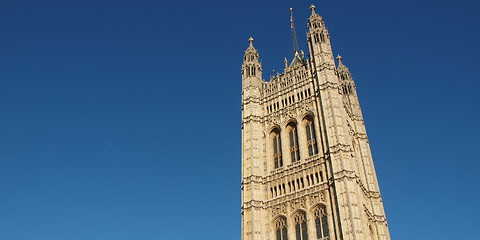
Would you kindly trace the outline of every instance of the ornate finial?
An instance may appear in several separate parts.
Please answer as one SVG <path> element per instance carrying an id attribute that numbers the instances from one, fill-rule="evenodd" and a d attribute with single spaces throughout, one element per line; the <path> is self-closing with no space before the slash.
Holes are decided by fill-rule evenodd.
<path id="1" fill-rule="evenodd" d="M 253 46 L 253 41 L 255 40 L 251 37 L 247 40 L 250 42 L 250 46 Z"/>
<path id="2" fill-rule="evenodd" d="M 304 58 L 304 53 L 302 49 L 301 51 L 301 56 L 303 60 Z"/>
<path id="3" fill-rule="evenodd" d="M 339 55 L 338 54 L 337 59 L 339 62 L 340 65 L 341 63 L 341 59 L 343 58 Z"/>
<path id="4" fill-rule="evenodd" d="M 310 7 L 310 8 L 312 12 L 312 14 L 315 13 L 315 6 L 312 4 Z"/>
<path id="5" fill-rule="evenodd" d="M 287 58 L 284 59 L 285 69 L 288 68 L 288 63 Z"/>

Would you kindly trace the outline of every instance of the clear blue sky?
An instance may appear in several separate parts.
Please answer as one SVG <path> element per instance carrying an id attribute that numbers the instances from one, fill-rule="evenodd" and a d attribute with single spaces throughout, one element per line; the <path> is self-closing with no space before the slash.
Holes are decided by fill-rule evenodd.
<path id="1" fill-rule="evenodd" d="M 392 239 L 476 239 L 479 210 L 479 121 L 480 7 L 479 1 L 386 1 L 376 0 L 354 1 L 154 1 L 0 1 L 0 240 L 61 240 L 240 239 L 241 87 L 241 68 L 243 53 L 252 35 L 263 63 L 264 79 L 274 70 L 281 71 L 284 57 L 292 59 L 292 43 L 289 25 L 289 8 L 293 7 L 300 49 L 307 50 L 305 34 L 310 3 L 314 3 L 330 31 L 334 54 L 340 54 L 354 76 L 367 128 Z"/>

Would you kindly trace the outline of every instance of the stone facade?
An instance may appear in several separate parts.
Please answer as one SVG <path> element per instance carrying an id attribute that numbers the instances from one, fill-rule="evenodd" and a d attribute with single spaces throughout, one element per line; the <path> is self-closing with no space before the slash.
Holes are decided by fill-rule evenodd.
<path id="1" fill-rule="evenodd" d="M 258 52 L 253 46 L 253 38 L 249 39 L 250 45 L 245 52 L 244 61 L 242 68 L 242 240 L 283 240 L 330 239 L 381 240 L 390 239 L 389 233 L 368 140 L 354 82 L 348 69 L 338 56 L 338 67 L 336 67 L 331 47 L 329 34 L 322 19 L 315 11 L 312 4 L 307 36 L 310 57 L 306 59 L 303 52 L 296 52 L 293 60 L 289 65 L 285 58 L 285 68 L 282 74 L 278 73 L 268 81 L 262 80 L 262 70 Z"/>

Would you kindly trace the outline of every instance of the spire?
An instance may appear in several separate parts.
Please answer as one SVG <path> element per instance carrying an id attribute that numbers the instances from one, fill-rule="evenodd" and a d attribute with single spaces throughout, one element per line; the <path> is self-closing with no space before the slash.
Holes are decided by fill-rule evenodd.
<path id="1" fill-rule="evenodd" d="M 339 54 L 336 59 L 338 60 L 338 71 L 347 72 L 349 71 L 347 67 L 342 63 L 342 58 Z"/>
<path id="2" fill-rule="evenodd" d="M 342 58 L 339 54 L 336 59 L 337 59 L 339 63 L 339 67 L 344 65 L 342 63 L 341 60 Z"/>
<path id="3" fill-rule="evenodd" d="M 318 15 L 315 11 L 315 6 L 313 4 L 310 6 L 311 12 L 311 16 L 309 18 L 309 25 L 308 23 L 309 28 L 317 28 L 321 26 L 320 22 L 322 21 L 322 17 Z"/>
<path id="4" fill-rule="evenodd" d="M 258 61 L 259 56 L 258 55 L 258 51 L 254 48 L 253 43 L 253 38 L 251 37 L 248 39 L 249 43 L 250 43 L 248 48 L 246 49 L 244 58 L 244 62 L 247 61 Z"/>
<path id="5" fill-rule="evenodd" d="M 291 15 L 290 17 L 291 27 L 293 38 L 294 49 L 294 53 L 300 52 L 299 51 L 298 44 L 295 31 L 295 28 L 293 20 L 293 10 L 294 9 L 290 8 Z"/>
<path id="6" fill-rule="evenodd" d="M 348 68 L 342 63 L 342 58 L 339 54 L 337 57 L 338 62 L 338 66 L 337 71 L 341 80 L 347 80 L 351 79 L 351 75 Z"/>
<path id="7" fill-rule="evenodd" d="M 248 46 L 247 51 L 250 51 L 248 50 L 253 51 L 251 50 L 255 51 L 256 51 L 256 50 L 253 45 L 253 43 L 254 39 L 251 37 L 248 39 L 249 43 L 249 48 Z"/>
<path id="8" fill-rule="evenodd" d="M 247 49 L 245 51 L 242 68 L 242 74 L 244 79 L 255 78 L 259 80 L 261 79 L 262 73 L 261 64 L 259 61 L 259 56 L 258 51 L 254 48 L 253 43 L 253 38 L 251 37 L 247 40 L 249 41 L 249 45 Z"/>

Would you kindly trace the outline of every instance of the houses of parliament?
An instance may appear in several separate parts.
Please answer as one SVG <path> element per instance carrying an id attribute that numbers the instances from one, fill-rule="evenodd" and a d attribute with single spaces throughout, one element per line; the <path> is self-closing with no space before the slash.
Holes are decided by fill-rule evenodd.
<path id="1" fill-rule="evenodd" d="M 329 34 L 322 17 L 318 15 L 312 5 L 308 25 L 307 37 L 309 52 L 307 56 L 296 47 L 294 58 L 289 63 L 286 58 L 284 71 L 273 76 L 267 81 L 262 79 L 262 69 L 258 51 L 254 48 L 252 37 L 243 59 L 242 74 L 242 199 L 241 213 L 242 217 L 242 240 L 381 240 L 390 239 L 389 232 L 366 131 L 354 81 L 351 74 L 338 55 L 336 64 L 332 51 Z"/>

